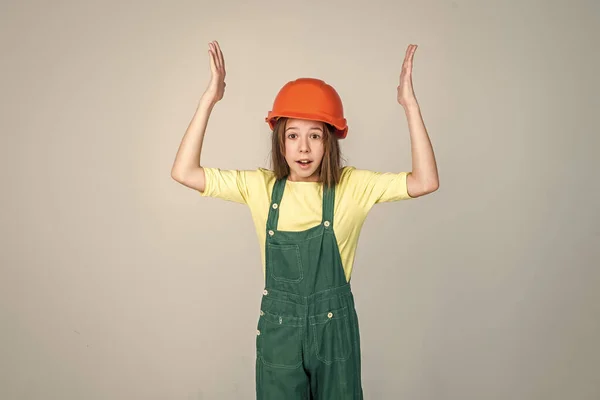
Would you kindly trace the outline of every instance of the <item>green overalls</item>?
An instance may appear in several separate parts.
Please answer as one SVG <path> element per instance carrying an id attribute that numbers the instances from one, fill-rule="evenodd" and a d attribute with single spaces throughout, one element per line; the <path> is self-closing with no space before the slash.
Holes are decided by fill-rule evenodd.
<path id="1" fill-rule="evenodd" d="M 330 400 L 363 399 L 361 380 L 360 341 L 358 321 L 350 285 L 346 280 L 333 227 L 335 188 L 327 188 L 324 184 L 323 199 L 323 216 L 320 224 L 304 231 L 294 232 L 277 230 L 280 205 L 286 184 L 285 178 L 275 182 L 266 227 L 267 231 L 265 249 L 266 277 L 257 329 L 256 350 L 256 394 L 258 400 Z"/>

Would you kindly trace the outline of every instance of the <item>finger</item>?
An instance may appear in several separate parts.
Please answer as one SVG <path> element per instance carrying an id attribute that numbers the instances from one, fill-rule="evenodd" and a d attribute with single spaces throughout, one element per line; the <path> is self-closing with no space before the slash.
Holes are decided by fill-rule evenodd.
<path id="1" fill-rule="evenodd" d="M 212 41 L 214 42 L 211 42 L 212 50 L 214 54 L 215 62 L 215 64 L 218 70 L 221 70 L 221 64 L 219 56 L 218 46 L 216 41 Z"/>
<path id="2" fill-rule="evenodd" d="M 215 60 L 215 56 L 213 52 L 212 46 L 209 45 L 209 51 L 208 49 L 209 54 L 211 71 L 213 75 L 215 74 L 217 70 L 217 66 Z"/>
<path id="3" fill-rule="evenodd" d="M 407 61 L 403 64 L 400 76 L 400 82 L 404 82 L 410 74 L 410 61 Z"/>
<path id="4" fill-rule="evenodd" d="M 215 62 L 215 58 L 211 50 L 209 50 L 210 60 L 210 64 L 211 74 L 214 76 L 217 72 L 217 66 Z"/>
<path id="5" fill-rule="evenodd" d="M 215 41 L 215 45 L 217 50 L 217 54 L 219 62 L 219 65 L 222 70 L 224 70 L 224 61 L 222 52 L 220 46 L 217 41 Z"/>
<path id="6" fill-rule="evenodd" d="M 406 63 L 410 56 L 411 52 L 412 45 L 409 45 L 407 48 L 405 53 L 405 57 L 403 63 L 404 64 Z"/>
<path id="7" fill-rule="evenodd" d="M 410 69 L 411 62 L 410 57 L 411 52 L 410 47 L 407 51 L 404 61 L 402 65 L 402 76 L 405 77 L 405 76 Z"/>
<path id="8" fill-rule="evenodd" d="M 407 53 L 407 61 L 410 61 L 412 58 L 414 54 L 416 47 L 415 45 L 411 45 L 408 50 Z"/>
<path id="9" fill-rule="evenodd" d="M 215 72 L 218 71 L 219 67 L 219 63 L 218 56 L 216 48 L 214 41 L 210 41 L 212 42 L 209 42 L 209 46 L 211 53 L 212 61 L 214 65 L 215 69 Z"/>
<path id="10" fill-rule="evenodd" d="M 414 52 L 414 46 L 409 44 L 406 50 L 405 57 L 402 66 L 400 77 L 400 81 L 401 83 L 405 81 L 410 74 L 411 66 L 411 59 L 412 55 Z"/>
<path id="11" fill-rule="evenodd" d="M 222 61 L 222 51 L 220 46 L 218 42 L 219 41 L 214 41 L 214 45 L 220 62 Z"/>
<path id="12" fill-rule="evenodd" d="M 216 64 L 220 71 L 222 69 L 221 58 L 220 58 L 218 42 L 217 41 L 213 41 L 213 45 L 215 53 L 215 58 Z"/>
<path id="13" fill-rule="evenodd" d="M 416 48 L 415 46 L 410 46 L 410 48 L 407 52 L 407 59 L 405 60 L 405 64 L 404 66 L 407 71 L 410 71 L 412 68 L 414 52 Z"/>
<path id="14" fill-rule="evenodd" d="M 216 43 L 215 41 L 218 52 L 219 59 L 220 65 L 223 70 L 223 73 L 225 73 L 225 63 L 223 54 L 219 44 L 218 43 L 217 41 Z"/>

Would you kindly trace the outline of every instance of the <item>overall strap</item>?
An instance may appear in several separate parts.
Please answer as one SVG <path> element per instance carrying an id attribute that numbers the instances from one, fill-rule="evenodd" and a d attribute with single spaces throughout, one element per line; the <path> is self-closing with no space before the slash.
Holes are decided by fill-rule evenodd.
<path id="1" fill-rule="evenodd" d="M 335 195 L 335 186 L 329 187 L 323 184 L 323 208 L 322 206 L 323 212 L 323 222 L 327 222 L 326 227 L 332 228 L 333 224 L 334 215 Z"/>
<path id="2" fill-rule="evenodd" d="M 275 181 L 273 188 L 269 210 L 269 213 L 267 221 L 267 230 L 277 230 L 279 213 L 279 204 L 281 201 L 287 180 L 285 176 L 284 178 Z"/>

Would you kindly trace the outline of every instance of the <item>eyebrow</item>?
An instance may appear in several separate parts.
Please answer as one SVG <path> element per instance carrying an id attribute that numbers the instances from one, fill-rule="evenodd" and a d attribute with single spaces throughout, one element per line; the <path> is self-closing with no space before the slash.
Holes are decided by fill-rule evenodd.
<path id="1" fill-rule="evenodd" d="M 317 126 L 314 126 L 309 129 L 310 130 L 315 130 L 315 129 L 320 131 L 323 132 L 323 129 Z M 295 126 L 290 126 L 292 127 L 288 127 L 284 130 L 287 132 L 289 130 L 295 129 L 299 129 L 299 128 Z"/>

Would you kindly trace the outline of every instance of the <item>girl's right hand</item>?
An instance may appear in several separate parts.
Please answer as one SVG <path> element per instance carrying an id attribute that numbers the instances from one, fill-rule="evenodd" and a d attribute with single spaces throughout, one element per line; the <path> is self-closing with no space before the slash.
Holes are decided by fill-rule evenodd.
<path id="1" fill-rule="evenodd" d="M 223 98 L 225 87 L 226 85 L 224 80 L 226 75 L 224 59 L 219 45 L 217 41 L 209 42 L 209 50 L 211 74 L 211 79 L 203 97 L 210 103 L 214 105 Z"/>

